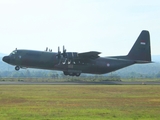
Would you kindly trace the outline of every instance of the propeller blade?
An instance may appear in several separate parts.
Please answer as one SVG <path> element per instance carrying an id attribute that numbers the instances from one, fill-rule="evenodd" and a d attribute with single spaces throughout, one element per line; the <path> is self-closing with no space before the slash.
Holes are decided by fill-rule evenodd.
<path id="1" fill-rule="evenodd" d="M 66 58 L 66 50 L 64 46 L 63 47 L 63 54 L 62 52 L 64 58 L 65 56 Z"/>
<path id="2" fill-rule="evenodd" d="M 60 49 L 58 45 L 58 54 L 60 51 Z"/>
<path id="3" fill-rule="evenodd" d="M 57 55 L 60 60 L 61 57 L 61 53 L 59 45 L 58 48 L 58 54 Z"/>

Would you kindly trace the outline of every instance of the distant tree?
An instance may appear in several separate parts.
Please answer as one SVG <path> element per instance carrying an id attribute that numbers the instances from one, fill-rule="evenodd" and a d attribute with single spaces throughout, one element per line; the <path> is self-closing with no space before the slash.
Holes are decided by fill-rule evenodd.
<path id="1" fill-rule="evenodd" d="M 51 78 L 58 78 L 59 76 L 59 74 L 58 73 L 53 71 L 49 71 L 47 76 Z"/>
<path id="2" fill-rule="evenodd" d="M 26 76 L 22 73 L 24 72 L 16 71 L 12 73 L 11 76 L 12 77 L 24 77 Z"/>
<path id="3" fill-rule="evenodd" d="M 156 75 L 156 78 L 160 78 L 160 73 L 159 71 Z"/>
<path id="4" fill-rule="evenodd" d="M 27 69 L 24 74 L 24 76 L 29 77 L 33 76 L 28 69 Z"/>

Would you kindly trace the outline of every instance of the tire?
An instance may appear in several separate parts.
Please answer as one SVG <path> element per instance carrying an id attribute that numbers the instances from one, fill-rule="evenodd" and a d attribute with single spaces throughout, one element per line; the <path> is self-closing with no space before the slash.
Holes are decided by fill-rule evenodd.
<path id="1" fill-rule="evenodd" d="M 15 69 L 17 71 L 21 68 L 18 66 L 16 66 Z"/>

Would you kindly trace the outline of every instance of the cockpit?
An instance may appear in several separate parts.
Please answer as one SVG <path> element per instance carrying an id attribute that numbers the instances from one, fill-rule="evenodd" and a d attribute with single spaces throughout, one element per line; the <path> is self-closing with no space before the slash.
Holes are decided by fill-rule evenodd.
<path id="1" fill-rule="evenodd" d="M 11 52 L 10 55 L 15 55 L 17 52 L 17 50 L 15 50 Z"/>

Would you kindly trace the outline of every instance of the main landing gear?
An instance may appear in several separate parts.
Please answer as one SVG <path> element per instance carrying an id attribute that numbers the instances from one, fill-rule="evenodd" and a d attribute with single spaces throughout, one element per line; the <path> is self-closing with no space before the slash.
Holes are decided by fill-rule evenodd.
<path id="1" fill-rule="evenodd" d="M 20 67 L 21 66 L 16 66 L 15 69 L 17 71 L 19 71 Z"/>
<path id="2" fill-rule="evenodd" d="M 65 71 L 63 71 L 64 75 L 75 76 L 79 77 L 81 73 L 73 73 Z"/>

